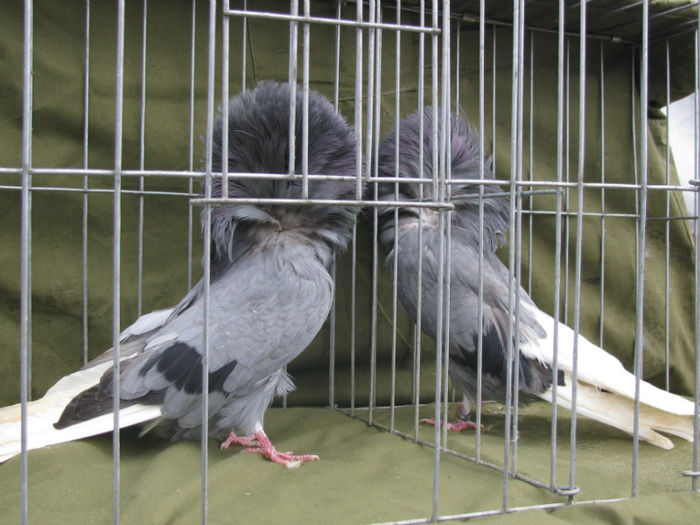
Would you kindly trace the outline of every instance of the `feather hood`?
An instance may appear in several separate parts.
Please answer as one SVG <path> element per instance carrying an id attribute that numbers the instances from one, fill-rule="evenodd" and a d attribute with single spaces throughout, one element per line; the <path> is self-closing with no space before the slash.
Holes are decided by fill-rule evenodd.
<path id="1" fill-rule="evenodd" d="M 289 84 L 262 80 L 253 90 L 247 90 L 230 100 L 228 115 L 228 150 L 229 198 L 302 199 L 302 180 L 236 178 L 235 173 L 289 174 L 289 122 L 291 89 Z M 331 251 L 345 249 L 357 209 L 349 206 L 335 205 L 287 205 L 251 204 L 237 204 L 213 208 L 211 221 L 212 235 L 212 260 L 223 264 L 233 261 L 268 232 L 293 231 L 312 241 L 321 241 Z M 313 175 L 350 176 L 355 175 L 356 145 L 354 131 L 324 96 L 315 91 L 310 91 L 308 106 L 308 172 Z M 355 181 L 331 180 L 309 181 L 309 199 L 351 200 L 357 198 Z M 296 94 L 295 150 L 295 174 L 302 173 L 302 115 L 303 93 L 299 88 Z M 223 119 L 219 116 L 214 129 L 212 151 L 213 172 L 220 172 L 222 167 L 222 133 Z M 215 178 L 212 184 L 212 197 L 222 197 L 221 178 Z"/>
<path id="2" fill-rule="evenodd" d="M 396 151 L 398 146 L 398 177 L 418 178 L 420 174 L 421 145 L 420 134 L 421 119 L 423 124 L 422 162 L 423 166 L 422 176 L 429 179 L 433 178 L 433 109 L 427 106 L 423 112 L 422 120 L 419 112 L 414 113 L 400 122 L 398 144 L 395 131 L 391 131 L 379 149 L 379 176 L 396 177 Z M 461 114 L 453 113 L 451 117 L 451 179 L 479 179 L 479 135 Z M 495 251 L 509 224 L 509 207 L 507 198 L 503 195 L 494 195 L 504 191 L 498 185 L 484 185 L 484 239 L 487 250 Z M 479 185 L 466 182 L 452 184 L 450 201 L 456 206 L 452 216 L 452 225 L 477 239 L 479 211 Z M 419 183 L 399 183 L 399 200 L 419 200 Z M 387 183 L 379 186 L 379 200 L 395 201 L 395 184 Z M 485 159 L 484 180 L 495 178 L 491 168 L 492 162 L 490 157 Z M 433 200 L 433 189 L 431 184 L 423 184 L 423 200 Z M 383 215 L 392 209 L 385 208 Z"/>

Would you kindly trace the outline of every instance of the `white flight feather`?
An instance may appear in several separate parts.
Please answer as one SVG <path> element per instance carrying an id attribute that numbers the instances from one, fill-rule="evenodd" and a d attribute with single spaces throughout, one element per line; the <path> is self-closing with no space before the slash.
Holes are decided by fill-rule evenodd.
<path id="1" fill-rule="evenodd" d="M 111 413 L 59 430 L 52 425 L 57 421 L 67 404 L 80 392 L 95 385 L 112 363 L 106 362 L 91 368 L 78 371 L 59 380 L 41 399 L 29 402 L 27 406 L 28 451 L 54 444 L 62 443 L 108 432 L 113 429 L 113 417 Z M 21 452 L 21 404 L 16 404 L 0 409 L 0 464 Z M 120 427 L 126 427 L 160 417 L 160 406 L 132 405 L 120 411 Z"/>
<path id="2" fill-rule="evenodd" d="M 599 347 L 593 344 L 579 334 L 577 380 L 633 399 L 635 395 L 635 376 L 627 371 L 619 360 Z M 642 381 L 640 381 L 640 402 L 663 411 L 683 416 L 693 416 L 695 403 Z M 554 318 L 536 308 L 529 309 L 547 333 L 546 337 L 533 342 L 531 341 L 521 345 L 521 350 L 526 357 L 535 358 L 549 366 L 553 365 L 554 337 Z M 573 353 L 574 331 L 562 323 L 558 325 L 558 368 L 570 375 L 573 371 Z"/>
<path id="3" fill-rule="evenodd" d="M 55 444 L 62 443 L 108 432 L 113 429 L 113 414 L 111 413 L 58 430 L 53 425 L 59 418 L 67 404 L 79 393 L 97 384 L 104 373 L 112 366 L 113 362 L 109 359 L 88 368 L 82 369 L 62 378 L 48 390 L 42 398 L 28 403 L 27 408 L 28 450 L 36 449 Z M 16 404 L 6 407 L 0 408 L 0 464 L 12 457 L 21 453 L 21 404 Z M 159 327 L 166 321 L 173 309 L 171 308 L 143 315 L 121 333 L 120 337 L 122 341 L 128 337 L 147 333 Z M 136 404 L 120 410 L 120 427 L 127 427 L 157 418 L 161 415 L 159 406 Z M 171 338 L 171 334 L 166 334 L 166 338 Z M 162 342 L 164 338 L 157 338 Z"/>
<path id="4" fill-rule="evenodd" d="M 120 341 L 123 341 L 129 337 L 141 335 L 161 327 L 171 315 L 175 308 L 171 307 L 166 309 L 158 310 L 142 315 L 132 324 L 121 332 L 120 337 Z"/>

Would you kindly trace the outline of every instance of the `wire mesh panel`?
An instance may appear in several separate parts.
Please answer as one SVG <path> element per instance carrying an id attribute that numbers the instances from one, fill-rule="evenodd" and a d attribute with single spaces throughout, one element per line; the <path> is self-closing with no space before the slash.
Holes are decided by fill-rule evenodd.
<path id="1" fill-rule="evenodd" d="M 110 380 L 128 368 L 132 354 L 123 330 L 146 313 L 170 307 L 191 289 L 201 300 L 201 347 L 195 371 L 202 393 L 218 390 L 220 297 L 211 289 L 220 278 L 217 216 L 245 217 L 232 230 L 288 209 L 309 215 L 332 206 L 354 215 L 348 250 L 331 251 L 332 307 L 311 345 L 288 366 L 298 388 L 292 395 L 280 387 L 272 412 L 293 436 L 302 424 L 318 428 L 309 447 L 318 447 L 322 462 L 306 465 L 273 488 L 277 505 L 246 504 L 253 490 L 222 491 L 222 480 L 237 476 L 254 486 L 260 463 L 226 468 L 213 440 L 215 396 L 202 396 L 194 448 L 167 460 L 189 474 L 186 489 L 177 485 L 178 474 L 156 463 L 190 499 L 148 519 L 155 522 L 215 522 L 233 513 L 271 521 L 273 508 L 299 521 L 419 523 L 617 501 L 658 492 L 697 492 L 700 355 L 697 246 L 700 114 L 697 3 L 414 1 L 381 2 L 266 1 L 94 3 L 84 0 L 69 15 L 48 3 L 25 1 L 4 9 L 23 39 L 4 67 L 10 86 L 0 167 L 0 193 L 8 226 L 3 236 L 3 258 L 17 272 L 5 283 L 4 352 L 19 371 L 2 380 L 2 404 L 14 404 L 14 456 L 0 471 L 19 465 L 7 485 L 14 498 L 11 520 L 26 523 L 51 511 L 37 488 L 43 457 L 32 451 L 35 408 L 49 386 L 112 347 L 108 363 L 111 442 L 98 468 L 110 475 L 111 494 L 92 498 L 100 521 L 131 522 L 145 511 L 133 502 L 167 496 L 132 485 L 134 464 L 165 452 L 169 443 L 128 429 L 121 382 Z M 284 126 L 264 131 L 282 143 L 276 155 L 286 169 L 271 171 L 265 161 L 244 172 L 231 156 L 245 131 L 229 124 L 242 92 L 252 93 L 263 79 L 289 84 Z M 352 127 L 354 165 L 344 174 L 319 168 L 313 142 L 322 126 L 312 108 L 320 96 Z M 678 185 L 664 105 L 692 92 L 694 109 L 694 176 L 688 185 Z M 343 504 L 344 476 L 357 486 L 366 505 Z M 398 448 L 383 456 L 356 448 L 373 440 Z M 306 228 L 305 242 L 331 242 Z M 694 209 L 686 209 L 681 193 L 694 194 Z M 324 407 L 323 414 L 294 412 L 308 406 Z M 351 192 L 317 190 L 345 183 Z M 652 398 L 684 409 L 664 411 Z M 264 190 L 285 185 L 286 198 Z M 240 191 L 247 184 L 259 185 L 257 194 Z M 72 506 L 64 519 L 83 519 Z M 348 429 L 336 447 L 335 429 Z"/>

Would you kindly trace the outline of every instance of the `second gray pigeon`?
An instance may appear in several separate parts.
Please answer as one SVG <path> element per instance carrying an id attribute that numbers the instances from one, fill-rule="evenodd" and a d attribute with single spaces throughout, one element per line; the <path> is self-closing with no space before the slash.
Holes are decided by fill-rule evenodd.
<path id="1" fill-rule="evenodd" d="M 479 251 L 481 237 L 479 227 L 479 136 L 462 117 L 452 114 L 449 140 L 451 155 L 452 198 L 455 208 L 450 214 L 451 230 L 449 265 L 450 277 L 449 342 L 449 375 L 455 387 L 462 392 L 461 422 L 451 426 L 459 431 L 467 427 L 471 409 L 476 401 L 479 334 L 482 348 L 482 392 L 485 397 L 503 402 L 506 398 L 508 363 L 507 351 L 510 328 L 514 320 L 508 309 L 509 272 L 494 253 L 509 228 L 509 205 L 503 189 L 496 185 L 484 184 L 483 217 L 483 298 L 479 297 Z M 573 377 L 574 331 L 539 309 L 525 291 L 519 288 L 520 336 L 513 343 L 515 357 L 519 362 L 518 388 L 526 396 L 535 396 L 571 408 L 573 386 L 576 382 L 578 413 L 632 434 L 634 429 L 635 379 L 616 358 L 578 334 L 578 377 Z M 412 319 L 417 320 L 419 295 L 418 278 L 419 256 L 422 252 L 421 321 L 423 330 L 435 339 L 438 332 L 437 319 L 440 235 L 438 211 L 404 206 L 396 214 L 393 207 L 380 210 L 380 241 L 387 255 L 387 267 L 391 273 L 397 263 L 398 300 Z M 400 122 L 398 140 L 394 132 L 390 133 L 379 149 L 379 176 L 419 178 L 421 153 L 423 161 L 422 177 L 433 180 L 432 136 L 435 125 L 431 108 L 425 108 L 423 115 L 416 113 Z M 692 442 L 694 403 L 641 381 L 639 437 L 661 448 L 673 448 L 672 441 L 658 432 L 672 434 Z M 379 184 L 379 199 L 385 200 L 418 201 L 420 196 L 417 182 Z M 433 201 L 432 184 L 424 186 L 423 199 Z M 552 373 L 555 344 L 558 351 L 558 375 Z M 488 158 L 485 164 L 485 179 L 494 179 Z M 483 322 L 479 331 L 478 304 L 482 300 Z M 552 386 L 557 383 L 555 399 Z M 555 325 L 559 335 L 555 341 Z"/>

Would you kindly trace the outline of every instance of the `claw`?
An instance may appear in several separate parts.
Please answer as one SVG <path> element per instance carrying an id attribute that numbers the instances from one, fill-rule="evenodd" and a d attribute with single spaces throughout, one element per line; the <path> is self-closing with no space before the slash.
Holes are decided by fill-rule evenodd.
<path id="1" fill-rule="evenodd" d="M 304 462 L 317 460 L 320 458 L 316 455 L 293 455 L 291 451 L 285 452 L 281 452 L 276 450 L 263 430 L 261 428 L 251 436 L 238 436 L 232 432 L 221 445 L 221 449 L 225 450 L 231 445 L 237 445 L 247 447 L 241 452 L 250 453 L 259 453 L 274 463 L 280 464 L 288 468 L 297 468 Z"/>

